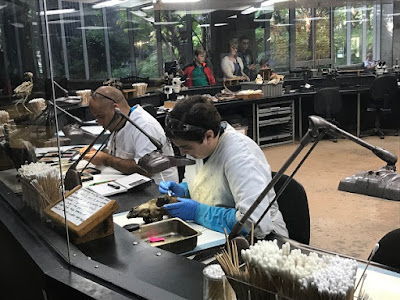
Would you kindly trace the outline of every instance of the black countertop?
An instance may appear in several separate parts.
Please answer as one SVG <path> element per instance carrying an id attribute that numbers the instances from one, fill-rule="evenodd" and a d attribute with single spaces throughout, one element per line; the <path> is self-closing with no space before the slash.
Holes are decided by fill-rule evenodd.
<path id="1" fill-rule="evenodd" d="M 149 245 L 114 223 L 114 235 L 76 246 L 70 243 L 70 254 L 71 263 L 69 267 L 66 259 L 68 256 L 66 239 L 63 231 L 42 220 L 23 204 L 22 200 L 8 189 L 4 184 L 0 181 L 0 220 L 5 223 L 11 235 L 18 236 L 20 232 L 24 232 L 24 238 L 18 242 L 25 252 L 33 258 L 34 262 L 45 275 L 60 283 L 74 288 L 84 283 L 88 295 L 94 299 L 105 299 L 98 294 L 99 289 L 106 289 L 108 293 L 123 296 L 130 299 L 142 298 L 151 299 L 202 299 L 203 264 Z M 139 192 L 122 194 L 115 198 L 120 205 L 120 211 L 127 210 L 131 207 L 144 202 L 159 194 L 155 184 L 145 191 Z M 75 278 L 76 282 L 70 278 Z"/>

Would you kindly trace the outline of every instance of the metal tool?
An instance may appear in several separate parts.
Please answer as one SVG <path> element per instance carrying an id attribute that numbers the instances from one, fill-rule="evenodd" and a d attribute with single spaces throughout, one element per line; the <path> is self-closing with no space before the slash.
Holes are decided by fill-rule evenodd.
<path id="1" fill-rule="evenodd" d="M 172 195 L 170 190 L 168 189 L 167 193 L 170 198 Z M 162 181 L 166 182 L 164 178 L 162 173 L 160 171 L 160 173 L 162 180 Z"/>

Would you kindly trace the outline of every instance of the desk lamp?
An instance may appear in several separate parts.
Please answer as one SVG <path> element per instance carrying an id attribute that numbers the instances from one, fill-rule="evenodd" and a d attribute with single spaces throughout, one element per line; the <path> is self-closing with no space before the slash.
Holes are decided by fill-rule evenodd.
<path id="1" fill-rule="evenodd" d="M 157 149 L 157 150 L 145 155 L 138 161 L 138 165 L 148 173 L 153 174 L 161 172 L 172 167 L 178 166 L 177 167 L 195 164 L 195 161 L 181 156 L 167 156 L 162 154 L 162 144 L 153 137 L 148 134 L 118 108 L 115 108 L 115 113 L 125 119 L 129 122 L 145 135 L 153 144 Z"/>
<path id="2" fill-rule="evenodd" d="M 122 117 L 138 129 L 142 133 L 146 136 L 157 149 L 157 150 L 145 155 L 139 160 L 138 165 L 140 167 L 148 173 L 153 174 L 161 172 L 169 168 L 195 164 L 194 160 L 185 157 L 167 156 L 162 154 L 162 144 L 157 140 L 146 132 L 121 111 L 119 108 L 115 108 L 115 113 L 113 118 L 103 130 L 92 142 L 68 170 L 64 179 L 65 189 L 70 190 L 76 186 L 82 184 L 80 174 L 75 168 L 82 159 L 90 150 L 96 142 L 105 132 L 118 116 Z"/>
<path id="3" fill-rule="evenodd" d="M 243 216 L 236 224 L 229 235 L 229 240 L 231 240 L 238 237 L 244 224 L 268 193 L 276 184 L 281 177 L 307 144 L 312 140 L 314 140 L 313 144 L 309 150 L 292 173 L 284 183 L 276 195 L 254 226 L 255 227 L 259 224 L 265 215 L 269 210 L 273 204 L 279 197 L 317 144 L 326 133 L 331 132 L 341 135 L 366 148 L 372 151 L 374 154 L 387 163 L 387 165 L 380 170 L 384 170 L 384 177 L 390 174 L 396 179 L 391 180 L 391 184 L 383 187 L 376 187 L 384 191 L 388 190 L 387 194 L 393 195 L 393 200 L 400 200 L 400 175 L 395 173 L 395 165 L 397 161 L 397 156 L 382 148 L 374 146 L 347 132 L 318 116 L 309 116 L 309 128 L 306 134 L 301 141 L 299 146 L 295 150 L 272 179 L 271 181 L 258 197 L 252 205 Z M 361 188 L 359 192 L 366 191 Z M 352 184 L 356 186 L 357 182 Z"/>

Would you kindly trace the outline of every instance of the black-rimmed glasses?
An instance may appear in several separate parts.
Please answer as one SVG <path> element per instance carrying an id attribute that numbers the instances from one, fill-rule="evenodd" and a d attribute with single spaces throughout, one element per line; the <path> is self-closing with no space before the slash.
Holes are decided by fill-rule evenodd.
<path id="1" fill-rule="evenodd" d="M 118 103 L 115 100 L 110 97 L 105 95 L 101 93 L 96 91 L 92 91 L 91 93 L 91 97 L 94 98 L 97 96 L 95 95 L 99 95 L 101 96 L 108 100 L 113 101 L 111 102 Z"/>
<path id="2" fill-rule="evenodd" d="M 165 119 L 165 123 L 166 129 L 168 129 L 172 131 L 178 132 L 199 131 L 199 130 L 204 131 L 206 131 L 206 129 L 194 125 L 186 124 L 181 121 L 177 119 L 171 118 L 169 114 L 167 114 Z"/>

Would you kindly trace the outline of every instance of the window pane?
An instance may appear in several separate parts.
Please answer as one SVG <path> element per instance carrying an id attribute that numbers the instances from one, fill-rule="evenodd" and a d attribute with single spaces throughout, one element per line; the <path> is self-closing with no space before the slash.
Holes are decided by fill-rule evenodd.
<path id="1" fill-rule="evenodd" d="M 362 55 L 363 33 L 363 22 L 366 21 L 362 19 L 362 13 L 363 9 L 360 5 L 359 7 L 352 7 L 351 10 L 351 20 L 349 21 L 351 25 L 351 63 L 359 63 L 363 61 Z"/>
<path id="2" fill-rule="evenodd" d="M 88 5 L 84 5 L 85 13 L 85 26 L 80 29 L 85 30 L 88 59 L 89 66 L 90 78 L 95 79 L 103 79 L 108 78 L 107 69 L 107 62 L 105 48 L 105 41 L 104 32 L 105 28 L 108 28 L 106 24 L 103 23 L 103 9 L 92 9 L 92 4 Z"/>
<path id="3" fill-rule="evenodd" d="M 106 11 L 108 32 L 109 46 L 110 55 L 111 73 L 111 77 L 118 78 L 125 77 L 131 75 L 129 33 L 128 28 L 129 30 L 127 19 L 127 10 L 123 10 L 107 9 Z"/>
<path id="4" fill-rule="evenodd" d="M 270 42 L 271 52 L 271 58 L 269 64 L 276 70 L 287 70 L 289 66 L 289 32 L 290 28 L 289 23 L 289 9 L 283 9 L 274 12 L 271 19 L 270 24 L 270 34 L 271 38 Z"/>
<path id="5" fill-rule="evenodd" d="M 133 35 L 134 49 L 135 55 L 136 75 L 140 77 L 146 77 L 155 78 L 159 77 L 157 63 L 156 34 L 156 33 L 151 21 L 154 21 L 154 10 L 146 10 L 144 16 L 140 16 L 140 13 L 134 10 L 128 12 L 131 14 L 129 21 L 128 31 Z"/>
<path id="6" fill-rule="evenodd" d="M 64 4 L 63 8 L 74 8 L 77 12 L 72 14 L 68 14 L 64 15 L 65 40 L 66 40 L 67 51 L 69 70 L 69 74 L 71 79 L 85 79 L 85 67 L 83 57 L 83 44 L 82 35 L 81 24 L 79 12 L 79 4 L 77 3 L 69 2 Z"/>
<path id="7" fill-rule="evenodd" d="M 373 53 L 373 34 L 374 14 L 374 7 L 373 5 L 369 5 L 367 6 L 366 15 L 366 21 L 365 19 L 366 25 L 366 34 L 367 38 L 366 45 L 366 53 Z M 365 60 L 365 58 L 362 59 Z"/>
<path id="8" fill-rule="evenodd" d="M 188 44 L 189 41 L 187 37 L 191 35 L 191 28 L 187 29 L 186 26 L 186 12 L 181 12 L 163 11 L 161 14 L 161 23 L 166 23 L 161 25 L 162 41 L 162 51 L 163 61 L 166 62 L 177 60 L 181 66 L 185 66 L 193 59 L 190 57 L 185 57 L 185 48 Z"/>
<path id="9" fill-rule="evenodd" d="M 334 27 L 333 31 L 334 37 L 334 55 L 335 53 L 334 62 L 337 65 L 345 65 L 347 60 L 346 54 L 347 52 L 347 36 L 346 23 L 347 25 L 346 18 L 346 7 L 339 7 L 334 10 Z"/>
<path id="10" fill-rule="evenodd" d="M 316 52 L 315 57 L 317 60 L 322 59 L 326 59 L 331 57 L 331 46 L 330 23 L 330 10 L 326 8 L 317 8 L 315 11 L 315 18 L 316 27 L 315 25 L 316 31 Z"/>
<path id="11" fill-rule="evenodd" d="M 311 9 L 307 8 L 297 8 L 295 16 L 296 16 L 296 61 L 306 61 L 312 59 L 312 25 L 311 27 L 312 18 Z"/>

